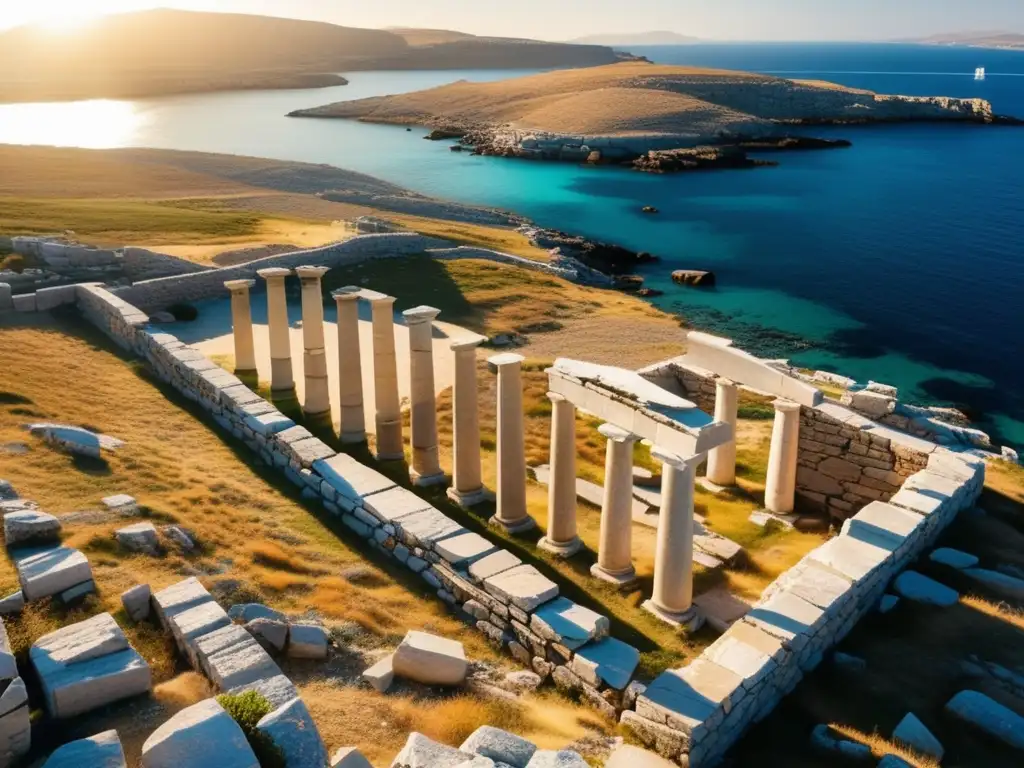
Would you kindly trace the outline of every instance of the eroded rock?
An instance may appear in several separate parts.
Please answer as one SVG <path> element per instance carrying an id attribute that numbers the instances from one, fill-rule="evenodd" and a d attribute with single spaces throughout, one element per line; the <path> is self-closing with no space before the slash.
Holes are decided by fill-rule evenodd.
<path id="1" fill-rule="evenodd" d="M 461 685 L 465 680 L 468 669 L 468 664 L 463 646 L 459 642 L 417 631 L 410 631 L 396 650 L 393 659 L 393 670 L 399 676 L 425 684 L 448 685 Z"/>

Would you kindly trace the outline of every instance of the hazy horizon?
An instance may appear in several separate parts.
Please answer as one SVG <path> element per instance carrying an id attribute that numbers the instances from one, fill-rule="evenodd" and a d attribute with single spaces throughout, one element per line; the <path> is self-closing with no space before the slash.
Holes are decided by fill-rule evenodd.
<path id="1" fill-rule="evenodd" d="M 469 0 L 378 0 L 370 4 L 356 0 L 95 0 L 35 0 L 29 5 L 5 9 L 0 18 L 0 30 L 38 21 L 53 27 L 55 33 L 71 33 L 93 15 L 162 8 L 243 13 L 299 18 L 365 28 L 410 27 L 444 28 L 482 35 L 564 40 L 591 35 L 630 34 L 653 31 L 668 31 L 715 41 L 879 41 L 982 30 L 1013 32 L 1024 29 L 1024 4 L 1017 0 L 975 0 L 968 9 L 961 0 L 862 0 L 857 4 L 828 0 L 777 0 L 769 5 L 759 0 L 721 0 L 712 7 L 702 0 L 632 0 L 627 17 L 608 0 L 562 0 L 557 5 L 543 0 L 524 0 L 496 11 Z M 607 5 L 609 23 L 600 23 L 600 8 Z"/>

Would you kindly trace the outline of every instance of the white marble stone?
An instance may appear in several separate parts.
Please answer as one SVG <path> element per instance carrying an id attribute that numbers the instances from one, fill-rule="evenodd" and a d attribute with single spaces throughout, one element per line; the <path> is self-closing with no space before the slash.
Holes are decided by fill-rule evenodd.
<path id="1" fill-rule="evenodd" d="M 954 590 L 914 571 L 906 571 L 897 577 L 893 586 L 894 590 L 902 597 L 917 602 L 942 607 L 948 607 L 956 604 L 959 600 L 959 594 Z"/>
<path id="2" fill-rule="evenodd" d="M 520 565 L 484 580 L 484 587 L 489 594 L 526 612 L 530 612 L 558 596 L 559 590 L 557 585 L 530 565 Z"/>
<path id="3" fill-rule="evenodd" d="M 396 650 L 392 660 L 392 667 L 397 676 L 427 684 L 455 686 L 464 683 L 468 669 L 468 664 L 463 646 L 459 642 L 417 631 L 410 631 Z"/>
<path id="4" fill-rule="evenodd" d="M 241 728 L 215 699 L 207 699 L 178 712 L 152 733 L 143 745 L 141 759 L 142 768 L 250 768 L 259 768 L 259 764 Z M 215 750 L 208 747 L 212 744 L 218 745 Z"/>

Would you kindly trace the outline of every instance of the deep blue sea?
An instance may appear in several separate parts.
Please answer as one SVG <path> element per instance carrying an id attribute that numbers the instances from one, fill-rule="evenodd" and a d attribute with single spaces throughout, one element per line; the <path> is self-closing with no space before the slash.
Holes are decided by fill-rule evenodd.
<path id="1" fill-rule="evenodd" d="M 0 142 L 102 147 L 141 146 L 237 153 L 331 164 L 365 172 L 429 194 L 514 210 L 546 225 L 615 242 L 663 257 L 644 274 L 648 285 L 666 290 L 657 303 L 686 317 L 692 324 L 729 335 L 750 351 L 898 385 L 905 400 L 959 404 L 1004 442 L 1024 447 L 1024 356 L 1019 339 L 1024 317 L 1024 128 L 942 125 L 819 128 L 808 133 L 851 139 L 850 149 L 772 155 L 779 167 L 670 176 L 454 154 L 442 143 L 420 141 L 423 132 L 349 122 L 286 119 L 287 111 L 337 100 L 419 89 L 460 79 L 497 79 L 522 73 L 474 72 L 352 73 L 350 86 L 317 90 L 196 95 L 117 102 L 0 106 Z M 986 98 L 999 113 L 1024 117 L 1024 53 L 981 49 L 871 44 L 710 44 L 636 50 L 657 62 L 713 66 L 827 80 L 880 92 Z M 680 267 L 715 270 L 720 280 L 712 292 L 672 286 L 668 274 Z M 986 66 L 988 79 L 976 83 L 973 72 Z M 660 208 L 657 217 L 640 213 L 644 204 Z"/>

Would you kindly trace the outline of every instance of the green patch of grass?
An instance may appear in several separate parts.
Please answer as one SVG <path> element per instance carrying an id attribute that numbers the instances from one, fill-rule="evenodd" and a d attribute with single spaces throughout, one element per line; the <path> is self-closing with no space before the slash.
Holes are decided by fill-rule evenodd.
<path id="1" fill-rule="evenodd" d="M 268 700 L 256 691 L 247 691 L 238 695 L 226 694 L 217 697 L 217 701 L 242 729 L 262 768 L 285 768 L 284 755 L 268 736 L 257 728 L 259 721 L 274 709 Z"/>

